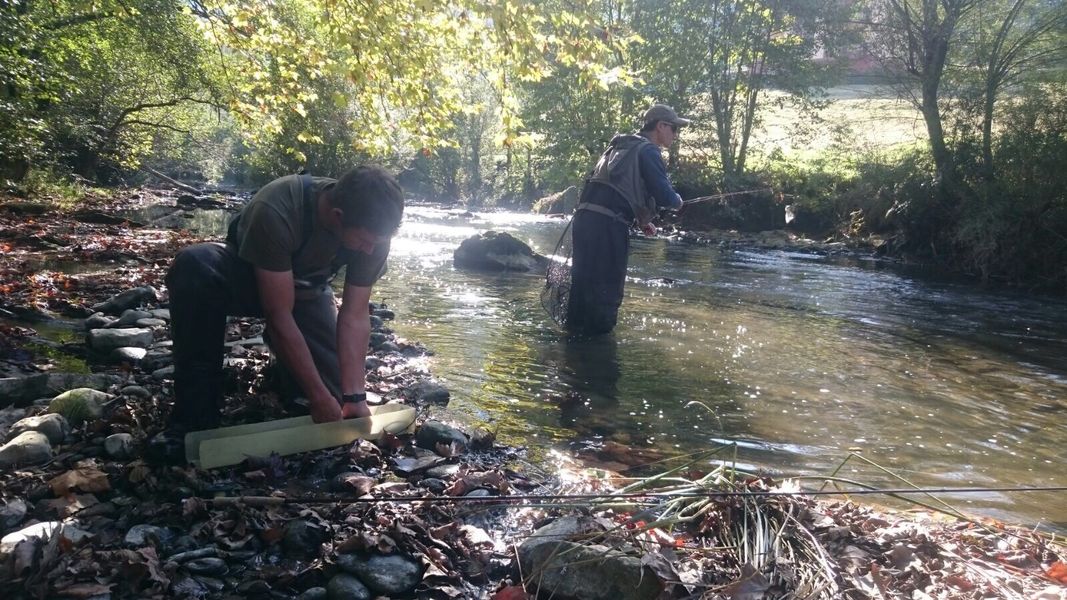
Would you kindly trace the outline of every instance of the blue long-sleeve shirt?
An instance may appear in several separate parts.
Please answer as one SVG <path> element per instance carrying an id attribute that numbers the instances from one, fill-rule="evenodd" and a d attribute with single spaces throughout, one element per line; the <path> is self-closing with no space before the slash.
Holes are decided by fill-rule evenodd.
<path id="1" fill-rule="evenodd" d="M 658 207 L 666 209 L 676 209 L 682 207 L 682 200 L 673 187 L 668 177 L 660 149 L 657 145 L 650 143 L 640 148 L 639 161 L 639 168 L 647 191 L 655 200 Z M 632 210 L 625 198 L 609 186 L 594 182 L 589 182 L 591 187 L 586 201 L 595 204 L 604 206 L 618 213 L 628 219 L 636 218 Z"/>

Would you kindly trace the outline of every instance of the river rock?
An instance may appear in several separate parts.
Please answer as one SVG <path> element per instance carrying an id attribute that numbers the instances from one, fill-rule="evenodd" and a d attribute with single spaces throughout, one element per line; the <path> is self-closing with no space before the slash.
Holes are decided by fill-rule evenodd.
<path id="1" fill-rule="evenodd" d="M 329 598 L 327 589 L 323 587 L 313 587 L 307 589 L 295 598 L 295 600 L 326 600 Z M 341 574 L 349 577 L 347 574 Z"/>
<path id="2" fill-rule="evenodd" d="M 78 425 L 90 418 L 96 419 L 103 416 L 103 405 L 114 396 L 91 388 L 76 388 L 58 395 L 51 400 L 48 405 L 49 412 L 61 414 L 73 425 Z"/>
<path id="3" fill-rule="evenodd" d="M 136 548 L 151 545 L 156 545 L 165 546 L 176 536 L 167 529 L 149 524 L 139 524 L 130 528 L 125 537 L 124 541 L 128 546 Z"/>
<path id="4" fill-rule="evenodd" d="M 382 345 L 389 341 L 389 336 L 381 332 L 375 331 L 371 332 L 369 340 L 369 347 L 375 350 L 379 349 Z"/>
<path id="5" fill-rule="evenodd" d="M 107 327 L 116 321 L 116 319 L 99 312 L 97 312 L 85 319 L 84 324 L 84 329 L 87 330 L 98 329 Z"/>
<path id="6" fill-rule="evenodd" d="M 52 447 L 47 436 L 37 431 L 26 431 L 0 447 L 0 468 L 9 468 L 16 466 L 40 464 L 52 458 Z"/>
<path id="7" fill-rule="evenodd" d="M 208 557 L 191 560 L 183 564 L 184 568 L 193 574 L 217 577 L 224 575 L 229 571 L 226 562 L 220 558 L 212 557 Z"/>
<path id="8" fill-rule="evenodd" d="M 16 527 L 25 519 L 28 509 L 26 502 L 18 497 L 0 504 L 0 532 L 6 532 Z"/>
<path id="9" fill-rule="evenodd" d="M 150 315 L 154 318 L 161 319 L 165 321 L 171 321 L 170 310 L 166 308 L 160 308 L 158 309 L 153 309 L 149 311 Z"/>
<path id="10" fill-rule="evenodd" d="M 578 203 L 579 191 L 576 186 L 571 186 L 562 191 L 542 198 L 534 202 L 532 209 L 533 212 L 539 214 L 570 214 L 574 211 Z"/>
<path id="11" fill-rule="evenodd" d="M 367 372 L 371 372 L 376 370 L 384 364 L 383 360 L 377 357 L 368 355 L 365 361 L 365 368 Z"/>
<path id="12" fill-rule="evenodd" d="M 142 386 L 130 385 L 122 388 L 119 392 L 119 395 L 143 399 L 147 399 L 151 397 L 151 392 Z"/>
<path id="13" fill-rule="evenodd" d="M 524 552 L 520 547 L 521 572 L 539 574 L 530 580 L 534 586 L 560 600 L 654 600 L 662 593 L 663 585 L 652 569 L 644 565 L 639 557 L 626 555 L 605 546 L 580 544 L 567 541 L 539 542 Z"/>
<path id="14" fill-rule="evenodd" d="M 152 286 L 143 286 L 127 290 L 111 298 L 104 302 L 92 306 L 92 310 L 110 314 L 118 314 L 125 310 L 133 308 L 145 303 L 154 303 L 158 301 L 157 292 Z"/>
<path id="15" fill-rule="evenodd" d="M 395 342 L 391 341 L 386 341 L 377 348 L 376 351 L 381 352 L 383 355 L 388 354 L 394 354 L 400 352 L 400 348 Z"/>
<path id="16" fill-rule="evenodd" d="M 345 573 L 341 573 L 332 577 L 328 583 L 325 592 L 325 597 L 329 600 L 371 600 L 372 596 L 367 587 L 357 578 Z M 305 594 L 312 591 L 308 590 Z"/>
<path id="17" fill-rule="evenodd" d="M 395 313 L 393 310 L 383 307 L 372 308 L 373 315 L 379 317 L 384 320 L 391 320 L 395 319 Z"/>
<path id="18" fill-rule="evenodd" d="M 147 354 L 147 350 L 143 348 L 133 347 L 123 347 L 112 350 L 109 356 L 109 360 L 114 363 L 119 364 L 127 363 L 132 364 L 139 364 Z"/>
<path id="19" fill-rule="evenodd" d="M 151 313 L 143 310 L 128 309 L 122 312 L 121 316 L 108 327 L 113 328 L 125 328 L 134 326 L 140 319 L 151 318 Z"/>
<path id="20" fill-rule="evenodd" d="M 173 356 L 172 351 L 166 348 L 158 348 L 154 347 L 147 352 L 145 356 L 141 361 L 141 368 L 146 372 L 153 372 L 171 365 L 173 362 Z"/>
<path id="21" fill-rule="evenodd" d="M 427 449 L 435 452 L 438 444 L 449 445 L 456 444 L 460 450 L 466 450 L 468 441 L 467 437 L 464 433 L 443 423 L 435 421 L 425 421 L 416 434 L 415 442 L 418 447 Z"/>
<path id="22" fill-rule="evenodd" d="M 149 318 L 140 319 L 136 321 L 135 326 L 142 328 L 154 328 L 163 327 L 167 325 L 167 321 L 161 319 L 153 318 L 149 317 Z"/>
<path id="23" fill-rule="evenodd" d="M 152 371 L 152 375 L 153 379 L 159 381 L 167 379 L 173 379 L 175 369 L 173 365 L 170 365 L 165 367 Z"/>
<path id="24" fill-rule="evenodd" d="M 370 317 L 370 325 L 372 330 L 376 331 L 380 331 L 384 326 L 384 321 L 381 317 L 372 314 Z"/>
<path id="25" fill-rule="evenodd" d="M 583 546 L 571 540 L 586 540 L 604 531 L 605 527 L 594 518 L 586 516 L 566 516 L 558 519 L 538 529 L 519 546 L 516 557 L 523 573 L 540 573 L 538 585 L 547 590 L 553 590 L 557 597 L 572 599 L 598 599 L 611 600 L 655 598 L 662 587 L 655 575 L 648 569 L 643 569 L 639 558 L 624 555 L 601 546 Z"/>
<path id="26" fill-rule="evenodd" d="M 433 494 L 442 494 L 448 486 L 447 482 L 438 478 L 428 477 L 418 482 L 417 485 L 427 490 Z"/>
<path id="27" fill-rule="evenodd" d="M 113 458 L 120 459 L 126 459 L 131 458 L 134 454 L 134 439 L 132 435 L 128 433 L 117 433 L 107 437 L 104 441 L 104 447 L 107 454 Z"/>
<path id="28" fill-rule="evenodd" d="M 16 407 L 8 407 L 0 409 L 0 436 L 9 429 L 11 425 L 26 417 L 27 409 Z"/>
<path id="29" fill-rule="evenodd" d="M 358 577 L 372 591 L 390 596 L 406 594 L 415 588 L 422 579 L 423 567 L 420 562 L 408 556 L 400 554 L 382 555 L 372 555 L 368 559 L 352 554 L 339 554 L 337 558 L 337 564 L 341 569 Z"/>
<path id="30" fill-rule="evenodd" d="M 422 379 L 406 387 L 403 391 L 403 395 L 410 400 L 420 402 L 447 405 L 450 399 L 450 394 L 447 388 L 429 379 Z"/>
<path id="31" fill-rule="evenodd" d="M 315 555 L 319 552 L 321 544 L 327 539 L 328 533 L 323 527 L 302 519 L 288 521 L 285 527 L 282 544 L 287 554 L 298 557 Z"/>
<path id="32" fill-rule="evenodd" d="M 531 271 L 545 269 L 549 259 L 536 253 L 526 244 L 506 232 L 488 231 L 482 234 L 474 236 L 463 241 L 453 254 L 455 268 L 483 271 Z"/>
<path id="33" fill-rule="evenodd" d="M 439 465 L 431 468 L 426 471 L 426 475 L 433 478 L 448 479 L 456 475 L 459 471 L 461 465 L 452 463 L 454 464 L 449 464 Z"/>
<path id="34" fill-rule="evenodd" d="M 103 353 L 122 347 L 131 347 L 147 348 L 151 347 L 154 338 L 151 330 L 142 328 L 120 328 L 116 329 L 99 329 L 91 330 L 88 335 L 88 344 L 95 351 Z"/>
<path id="35" fill-rule="evenodd" d="M 79 544 L 91 537 L 91 533 L 78 529 L 75 522 L 48 521 L 34 524 L 3 536 L 0 540 L 0 556 L 5 556 L 11 554 L 19 544 L 27 541 L 46 542 L 55 535 L 60 535 L 75 544 Z"/>
<path id="36" fill-rule="evenodd" d="M 351 493 L 357 496 L 362 496 L 368 493 L 374 486 L 376 482 L 373 478 L 367 476 L 360 473 L 352 472 L 343 472 L 334 477 L 331 481 L 331 490 L 336 492 Z"/>
<path id="37" fill-rule="evenodd" d="M 105 389 L 112 384 L 121 383 L 122 379 L 118 376 L 106 374 L 44 373 L 26 377 L 0 378 L 0 406 L 11 404 L 23 404 L 44 397 L 52 397 L 65 391 L 76 388 L 82 388 Z"/>
<path id="38" fill-rule="evenodd" d="M 45 435 L 51 444 L 59 444 L 64 441 L 70 430 L 70 425 L 62 415 L 56 414 L 47 414 L 24 418 L 12 425 L 6 439 L 10 440 L 27 431 L 36 431 Z"/>

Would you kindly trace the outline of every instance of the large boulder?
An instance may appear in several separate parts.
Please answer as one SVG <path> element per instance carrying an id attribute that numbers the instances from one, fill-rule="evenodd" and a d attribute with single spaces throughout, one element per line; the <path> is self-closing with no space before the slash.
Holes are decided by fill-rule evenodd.
<path id="1" fill-rule="evenodd" d="M 547 266 L 548 259 L 532 250 L 528 245 L 505 232 L 488 231 L 463 241 L 454 252 L 454 264 L 457 268 L 484 271 L 531 271 L 543 269 Z"/>
<path id="2" fill-rule="evenodd" d="M 538 214 L 569 214 L 573 213 L 578 203 L 579 195 L 578 187 L 571 186 L 562 191 L 542 198 L 534 202 L 532 210 Z"/>

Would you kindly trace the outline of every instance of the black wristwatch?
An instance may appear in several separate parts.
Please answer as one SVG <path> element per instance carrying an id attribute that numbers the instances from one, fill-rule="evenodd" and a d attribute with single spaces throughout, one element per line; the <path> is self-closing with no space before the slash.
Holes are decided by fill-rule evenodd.
<path id="1" fill-rule="evenodd" d="M 342 403 L 351 403 L 366 402 L 367 398 L 367 394 L 364 392 L 358 392 L 360 393 L 346 394 L 342 394 Z"/>

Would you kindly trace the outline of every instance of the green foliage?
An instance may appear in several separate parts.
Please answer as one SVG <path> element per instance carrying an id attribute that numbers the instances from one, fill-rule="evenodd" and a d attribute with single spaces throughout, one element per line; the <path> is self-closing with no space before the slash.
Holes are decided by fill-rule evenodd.
<path id="1" fill-rule="evenodd" d="M 10 44 L 0 53 L 4 87 L 0 109 L 7 117 L 0 129 L 0 144 L 4 149 L 0 158 L 10 175 L 22 176 L 29 165 L 42 162 L 65 166 L 85 176 L 107 178 L 109 174 L 132 167 L 150 151 L 153 131 L 173 127 L 176 116 L 189 102 L 206 102 L 207 82 L 200 67 L 203 40 L 180 3 L 172 0 L 142 0 L 127 2 L 69 0 L 49 3 L 23 2 L 7 3 L 0 10 L 0 22 Z"/>
<path id="2" fill-rule="evenodd" d="M 992 182 L 984 182 L 976 188 L 981 194 L 962 205 L 953 239 L 959 250 L 961 267 L 982 277 L 1018 283 L 1026 282 L 1062 292 L 1067 288 L 1067 213 L 1067 173 L 1063 168 L 1067 158 L 1067 85 L 1045 85 L 1028 90 L 1004 110 L 1005 127 L 996 139 L 994 149 L 998 178 Z"/>

